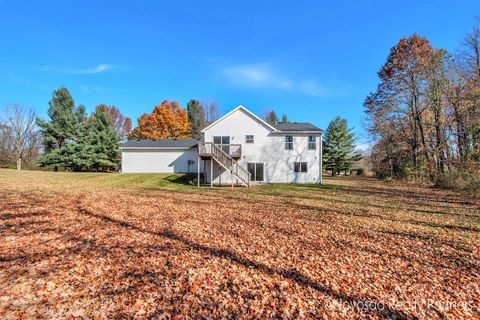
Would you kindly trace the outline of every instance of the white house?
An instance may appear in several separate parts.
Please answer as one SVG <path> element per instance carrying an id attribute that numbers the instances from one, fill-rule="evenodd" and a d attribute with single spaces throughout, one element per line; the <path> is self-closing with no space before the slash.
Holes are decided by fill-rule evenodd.
<path id="1" fill-rule="evenodd" d="M 288 122 L 270 125 L 242 106 L 239 106 L 202 130 L 204 137 L 203 141 L 192 139 L 167 139 L 154 141 L 146 140 L 131 140 L 122 145 L 122 172 L 128 173 L 151 172 L 174 173 L 204 173 L 205 183 L 216 184 L 232 184 L 248 186 L 255 183 L 322 183 L 322 130 L 309 123 Z"/>

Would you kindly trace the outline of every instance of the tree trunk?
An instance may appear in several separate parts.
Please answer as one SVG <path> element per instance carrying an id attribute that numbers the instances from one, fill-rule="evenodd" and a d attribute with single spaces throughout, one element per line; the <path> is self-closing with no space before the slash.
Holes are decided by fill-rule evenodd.
<path id="1" fill-rule="evenodd" d="M 460 161 L 466 161 L 468 157 L 468 142 L 466 128 L 460 107 L 460 94 L 457 92 L 456 102 L 451 105 L 453 105 L 455 122 L 456 122 L 456 128 L 457 140 L 458 150 Z"/>
<path id="2" fill-rule="evenodd" d="M 415 114 L 414 100 L 413 93 L 410 99 L 410 109 L 413 125 L 413 140 L 411 144 L 413 157 L 413 164 L 416 172 L 418 165 L 418 133 L 417 122 Z"/>
<path id="3" fill-rule="evenodd" d="M 437 107 L 434 111 L 434 123 L 436 138 L 436 147 L 438 159 L 438 163 L 437 172 L 441 173 L 445 172 L 446 155 L 446 150 L 443 149 L 446 147 L 445 138 L 445 134 L 442 127 L 441 122 L 441 109 Z"/>
<path id="4" fill-rule="evenodd" d="M 17 158 L 16 161 L 16 166 L 17 170 L 21 170 L 22 163 L 22 159 L 21 158 Z"/>

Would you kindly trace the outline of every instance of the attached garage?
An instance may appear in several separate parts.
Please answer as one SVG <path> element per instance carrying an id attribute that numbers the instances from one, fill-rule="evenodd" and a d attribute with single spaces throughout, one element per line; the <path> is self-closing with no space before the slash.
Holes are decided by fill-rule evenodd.
<path id="1" fill-rule="evenodd" d="M 197 146 L 199 141 L 195 139 L 164 139 L 162 140 L 131 140 L 125 143 L 121 147 L 121 152 L 122 156 L 121 169 L 122 173 L 193 173 L 197 172 Z"/>

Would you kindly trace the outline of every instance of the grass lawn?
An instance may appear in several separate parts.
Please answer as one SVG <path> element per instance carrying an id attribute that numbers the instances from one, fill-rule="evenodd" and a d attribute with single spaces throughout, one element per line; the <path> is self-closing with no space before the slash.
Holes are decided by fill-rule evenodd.
<path id="1" fill-rule="evenodd" d="M 27 172 L 0 170 L 0 318 L 177 318 L 320 318 L 333 319 L 432 318 L 471 319 L 480 317 L 480 201 L 458 193 L 402 184 L 390 184 L 367 178 L 329 178 L 324 185 L 268 185 L 249 188 L 195 188 L 181 175 Z"/>

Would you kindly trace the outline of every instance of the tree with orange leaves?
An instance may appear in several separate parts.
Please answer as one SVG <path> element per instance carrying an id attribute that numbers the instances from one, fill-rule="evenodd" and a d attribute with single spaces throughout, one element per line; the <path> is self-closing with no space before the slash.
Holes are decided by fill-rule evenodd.
<path id="1" fill-rule="evenodd" d="M 191 130 L 186 110 L 181 107 L 178 102 L 165 100 L 159 105 L 154 108 L 151 114 L 144 114 L 138 118 L 138 126 L 133 130 L 129 136 L 129 139 L 143 139 L 156 140 L 170 138 L 175 138 L 184 139 L 191 138 Z"/>

